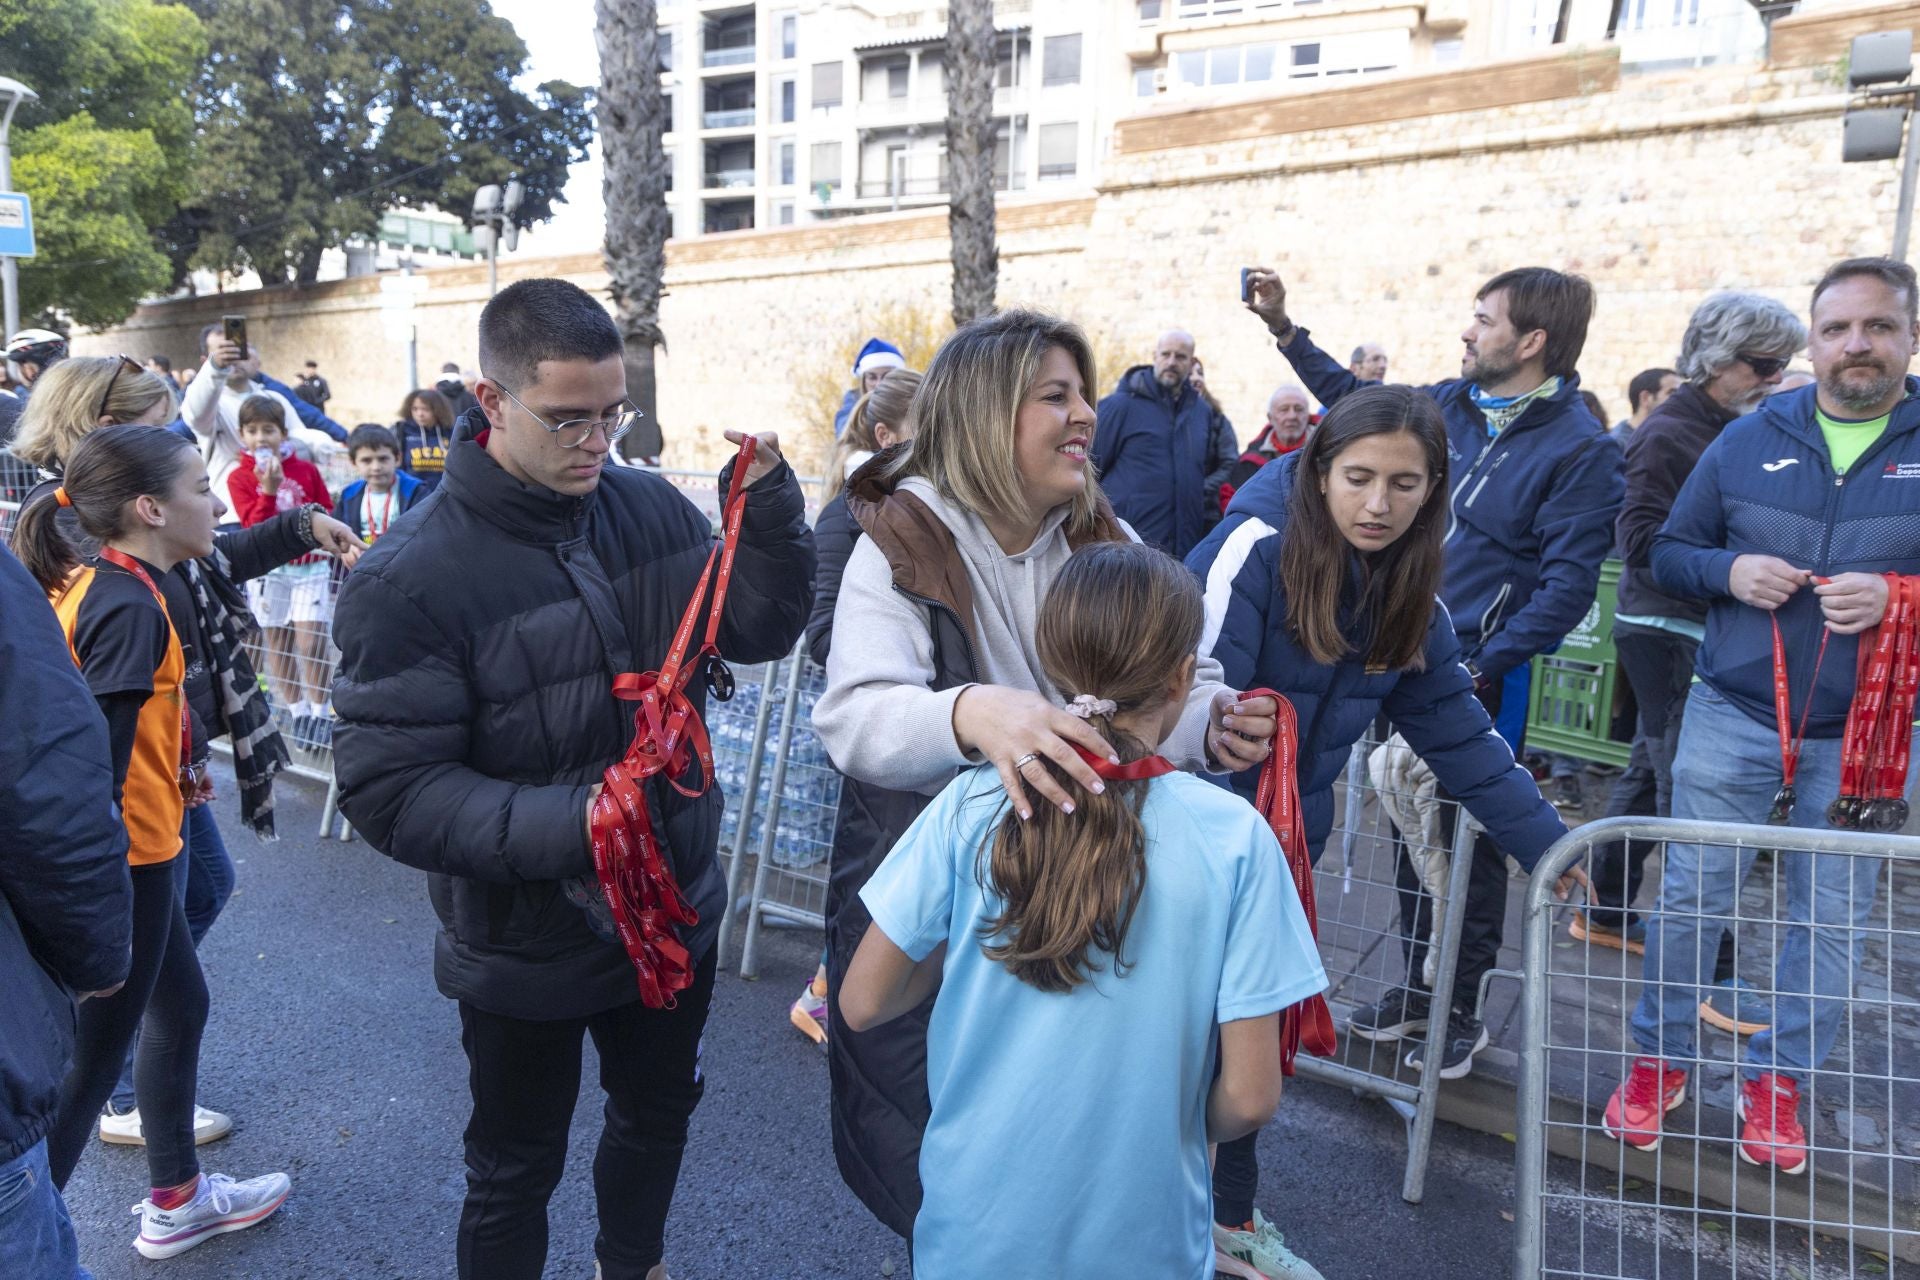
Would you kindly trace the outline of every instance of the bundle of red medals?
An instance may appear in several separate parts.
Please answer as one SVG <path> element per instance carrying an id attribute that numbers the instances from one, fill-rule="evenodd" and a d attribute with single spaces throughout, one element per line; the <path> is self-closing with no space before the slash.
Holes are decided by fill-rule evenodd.
<path id="1" fill-rule="evenodd" d="M 1262 767 L 1256 790 L 1256 808 L 1268 821 L 1280 843 L 1312 934 L 1317 941 L 1318 931 L 1312 868 L 1307 844 L 1298 779 L 1298 725 L 1293 707 L 1285 697 L 1268 688 L 1244 691 L 1242 698 L 1272 697 L 1278 706 L 1276 730 L 1270 755 Z M 1294 1058 L 1301 1047 L 1318 1057 L 1331 1057 L 1338 1048 L 1333 1020 L 1324 996 L 1317 994 L 1283 1011 L 1281 1031 L 1283 1074 L 1294 1075 Z"/>
<path id="2" fill-rule="evenodd" d="M 1244 699 L 1272 697 L 1278 708 L 1273 750 L 1262 768 L 1256 791 L 1256 806 L 1279 840 L 1313 936 L 1318 935 L 1311 862 L 1307 851 L 1303 812 L 1298 787 L 1298 728 L 1293 707 L 1287 699 L 1270 689 L 1254 689 L 1239 695 Z M 1302 1045 L 1315 1056 L 1332 1056 L 1338 1047 L 1331 1013 L 1323 996 L 1316 995 L 1283 1011 L 1281 1026 L 1282 1065 L 1285 1076 L 1294 1075 L 1294 1059 Z M 1174 772 L 1174 765 L 1157 755 L 1117 766 L 1075 745 L 1076 752 L 1103 780 L 1144 780 Z"/>
<path id="3" fill-rule="evenodd" d="M 1856 688 L 1843 737 L 1840 794 L 1827 811 L 1829 824 L 1836 828 L 1892 833 L 1906 825 L 1910 810 L 1905 798 L 1916 696 L 1920 686 L 1920 577 L 1887 574 L 1889 596 L 1883 620 L 1861 638 Z"/>
<path id="4" fill-rule="evenodd" d="M 749 435 L 739 449 L 723 509 L 723 537 L 710 555 L 660 671 L 617 676 L 612 687 L 615 698 L 636 702 L 634 738 L 622 760 L 605 771 L 603 789 L 591 808 L 591 833 L 595 868 L 619 937 L 636 969 L 643 1004 L 650 1008 L 673 1008 L 676 993 L 692 985 L 691 957 L 674 932 L 674 925 L 697 925 L 698 918 L 674 878 L 642 790 L 647 779 L 660 774 L 679 793 L 690 798 L 706 793 L 714 773 L 708 732 L 685 693 L 697 669 L 704 672 L 710 693 L 723 701 L 733 695 L 732 677 L 720 660 L 716 642 L 745 506 L 744 481 L 755 455 L 755 439 Z M 687 649 L 710 583 L 713 590 L 702 647 L 689 658 Z M 696 759 L 700 770 L 696 786 L 682 783 Z"/>
<path id="5" fill-rule="evenodd" d="M 1903 828 L 1909 817 L 1909 805 L 1905 798 L 1916 696 L 1920 688 L 1920 577 L 1887 574 L 1888 602 L 1881 622 L 1862 635 L 1859 648 L 1856 687 L 1843 734 L 1839 795 L 1827 809 L 1827 822 L 1834 828 L 1888 833 Z M 1768 819 L 1777 825 L 1789 822 L 1795 801 L 1795 775 L 1804 740 L 1806 719 L 1829 633 L 1824 628 L 1797 735 L 1789 717 L 1789 688 L 1783 643 L 1777 619 L 1773 622 L 1776 717 L 1782 752 L 1783 782 Z"/>

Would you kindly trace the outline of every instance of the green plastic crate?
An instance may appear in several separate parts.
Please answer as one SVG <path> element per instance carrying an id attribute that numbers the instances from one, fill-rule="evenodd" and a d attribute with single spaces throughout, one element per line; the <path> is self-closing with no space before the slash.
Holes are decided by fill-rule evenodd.
<path id="1" fill-rule="evenodd" d="M 1602 565 L 1596 599 L 1585 618 L 1566 637 L 1556 652 L 1533 659 L 1526 743 L 1529 748 L 1620 767 L 1628 763 L 1632 744 L 1610 737 L 1620 677 L 1612 634 L 1621 563 L 1609 560 Z"/>

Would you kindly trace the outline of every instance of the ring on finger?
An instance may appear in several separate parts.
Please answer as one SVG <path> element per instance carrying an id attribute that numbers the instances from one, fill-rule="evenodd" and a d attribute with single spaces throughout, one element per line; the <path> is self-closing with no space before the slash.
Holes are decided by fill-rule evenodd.
<path id="1" fill-rule="evenodd" d="M 1039 758 L 1038 753 L 1029 752 L 1015 760 L 1012 767 L 1017 771 L 1023 770 L 1026 765 L 1035 761 Z"/>

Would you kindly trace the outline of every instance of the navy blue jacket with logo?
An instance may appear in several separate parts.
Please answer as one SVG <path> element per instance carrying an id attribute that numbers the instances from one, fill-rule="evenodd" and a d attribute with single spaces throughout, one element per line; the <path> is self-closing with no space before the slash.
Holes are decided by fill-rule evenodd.
<path id="1" fill-rule="evenodd" d="M 1437 604 L 1430 620 L 1421 670 L 1368 670 L 1363 654 L 1372 640 L 1366 621 L 1349 616 L 1343 629 L 1355 652 L 1332 666 L 1316 661 L 1297 643 L 1290 629 L 1287 598 L 1279 577 L 1280 548 L 1287 532 L 1288 499 L 1299 454 L 1294 452 L 1263 468 L 1236 494 L 1222 523 L 1189 555 L 1186 563 L 1204 583 L 1205 619 L 1200 651 L 1221 661 L 1226 683 L 1236 689 L 1271 687 L 1292 703 L 1299 722 L 1299 779 L 1308 848 L 1316 861 L 1333 826 L 1333 790 L 1351 751 L 1381 710 L 1440 779 L 1523 865 L 1531 867 L 1566 829 L 1500 735 L 1474 693 L 1447 610 Z M 1250 769 L 1225 780 L 1251 802 L 1259 771 Z"/>
<path id="2" fill-rule="evenodd" d="M 1669 593 L 1711 601 L 1695 668 L 1701 679 L 1760 724 L 1775 724 L 1772 635 L 1769 613 L 1742 603 L 1728 593 L 1732 562 L 1742 554 L 1772 555 L 1824 578 L 1848 572 L 1920 574 L 1920 379 L 1907 378 L 1905 398 L 1894 408 L 1889 426 L 1844 475 L 1837 475 L 1815 416 L 1815 386 L 1769 397 L 1756 412 L 1731 422 L 1702 455 L 1653 544 L 1651 562 L 1656 584 Z M 1808 683 L 1824 623 L 1816 594 L 1804 587 L 1772 616 L 1778 619 L 1787 654 L 1792 718 L 1797 726 L 1805 712 L 1807 737 L 1840 737 L 1855 685 L 1858 636 L 1830 636 L 1810 709 L 1805 711 Z"/>
<path id="3" fill-rule="evenodd" d="M 1565 377 L 1557 393 L 1529 405 L 1497 438 L 1489 440 L 1484 413 L 1472 402 L 1470 379 L 1452 379 L 1420 388 L 1440 406 L 1448 434 L 1452 497 L 1442 594 L 1467 657 L 1494 680 L 1554 647 L 1583 619 L 1595 601 L 1600 568 L 1612 550 L 1614 521 L 1624 493 L 1622 452 L 1580 400 L 1578 375 Z M 1294 339 L 1280 349 L 1311 392 L 1327 407 L 1367 384 L 1312 343 L 1305 328 L 1296 328 Z"/>
<path id="4" fill-rule="evenodd" d="M 1216 522 L 1219 488 L 1239 458 L 1232 425 L 1186 382 L 1170 395 L 1160 387 L 1150 366 L 1136 366 L 1121 377 L 1114 392 L 1101 400 L 1090 454 L 1112 508 L 1144 541 L 1183 558 Z"/>

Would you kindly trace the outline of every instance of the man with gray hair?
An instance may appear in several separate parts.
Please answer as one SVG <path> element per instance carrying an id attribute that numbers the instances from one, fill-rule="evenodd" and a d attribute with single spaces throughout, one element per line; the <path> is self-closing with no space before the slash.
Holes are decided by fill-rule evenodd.
<path id="1" fill-rule="evenodd" d="M 1385 382 L 1389 365 L 1388 356 L 1383 346 L 1376 342 L 1368 342 L 1355 347 L 1350 358 L 1349 372 L 1362 381 Z"/>
<path id="2" fill-rule="evenodd" d="M 1786 305 L 1756 293 L 1729 292 L 1712 295 L 1695 310 L 1684 334 L 1676 370 L 1685 381 L 1632 432 L 1626 447 L 1626 494 L 1616 522 L 1617 553 L 1623 564 L 1613 636 L 1620 664 L 1638 704 L 1637 732 L 1654 776 L 1653 813 L 1670 815 L 1673 763 L 1698 648 L 1704 634 L 1708 602 L 1671 596 L 1655 587 L 1649 568 L 1652 542 L 1701 455 L 1729 422 L 1755 409 L 1779 381 L 1792 357 L 1806 342 L 1806 328 Z M 1649 842 L 1604 845 L 1592 861 L 1594 903 L 1586 917 L 1575 921 L 1576 938 L 1640 952 L 1647 925 L 1627 908 L 1641 884 Z M 1713 992 L 1701 1006 L 1701 1017 L 1721 1029 L 1751 1034 L 1765 1027 L 1769 1015 L 1764 998 L 1741 991 L 1733 972 L 1732 937 L 1722 936 Z M 1646 795 L 1623 795 L 1617 788 L 1606 815 L 1647 814 Z"/>

